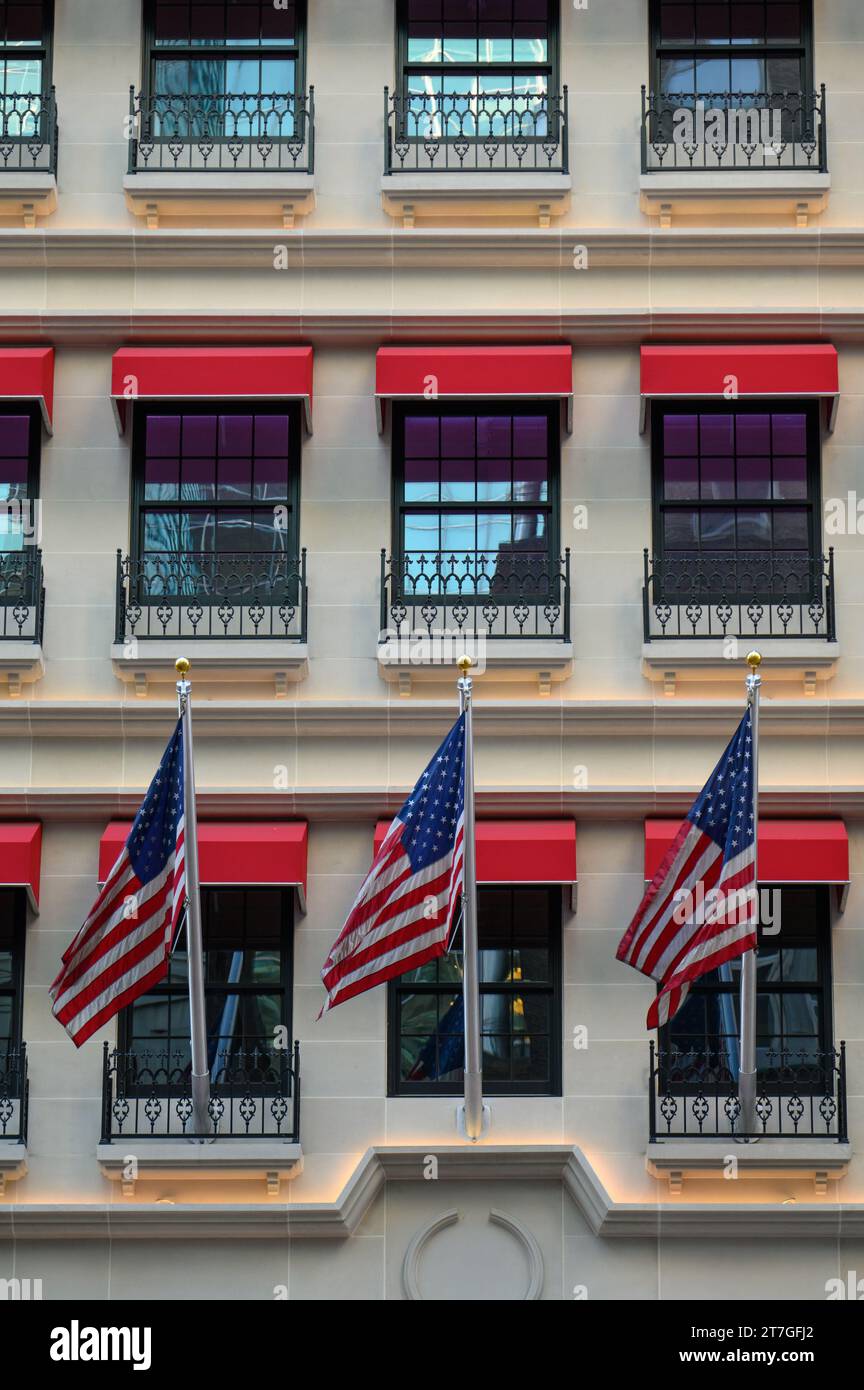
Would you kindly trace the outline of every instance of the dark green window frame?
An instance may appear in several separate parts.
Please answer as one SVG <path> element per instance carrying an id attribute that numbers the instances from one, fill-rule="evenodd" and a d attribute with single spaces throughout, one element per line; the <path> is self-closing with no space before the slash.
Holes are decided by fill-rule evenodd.
<path id="1" fill-rule="evenodd" d="M 234 44 L 227 40 L 223 43 L 193 44 L 172 43 L 160 46 L 156 39 L 156 0 L 144 0 L 143 90 L 146 98 L 155 95 L 155 64 L 161 58 L 198 59 L 211 57 L 222 60 L 257 58 L 291 58 L 295 64 L 294 91 L 285 95 L 300 95 L 305 93 L 307 38 L 307 0 L 295 0 L 296 28 L 294 45 L 270 45 Z"/>
<path id="2" fill-rule="evenodd" d="M 504 400 L 499 398 L 435 402 L 394 401 L 392 411 L 393 495 L 392 499 L 394 572 L 401 577 L 404 573 L 405 548 L 404 539 L 406 514 L 457 515 L 495 514 L 515 516 L 542 513 L 545 518 L 545 536 L 536 553 L 544 556 L 544 583 L 549 587 L 551 578 L 558 574 L 560 550 L 561 407 L 559 402 L 531 400 Z M 405 422 L 407 417 L 499 417 L 536 416 L 546 418 L 548 433 L 548 495 L 545 502 L 534 501 L 495 503 L 481 501 L 461 502 L 442 501 L 425 503 L 408 501 L 405 496 Z M 467 586 L 459 593 L 467 604 L 487 602 L 488 594 L 472 595 Z M 437 549 L 430 547 L 430 553 L 439 553 Z"/>
<path id="3" fill-rule="evenodd" d="M 0 1071 L 9 1053 L 17 1052 L 22 1042 L 23 997 L 27 910 L 26 891 L 22 888 L 4 886 L 0 891 L 0 958 L 8 959 L 8 969 L 0 970 L 0 999 L 3 1003 L 3 1014 L 9 1021 L 0 1035 Z"/>
<path id="4" fill-rule="evenodd" d="M 481 962 L 481 1017 L 484 998 L 503 995 L 515 1001 L 521 996 L 541 996 L 548 1000 L 548 1070 L 546 1078 L 532 1081 L 496 1079 L 487 1065 L 484 1071 L 484 1093 L 489 1096 L 558 1096 L 562 1090 L 562 937 L 563 919 L 562 892 L 559 886 L 500 886 L 478 888 L 478 907 Z M 495 926 L 483 917 L 492 895 L 505 893 L 527 900 L 527 895 L 544 896 L 545 946 L 548 962 L 548 979 L 529 983 L 519 979 L 506 982 L 483 980 L 484 938 L 487 942 Z M 388 987 L 388 1096 L 456 1096 L 462 1094 L 461 1064 L 463 1053 L 458 1049 L 460 1078 L 448 1080 L 429 1079 L 413 1081 L 403 1078 L 403 1037 L 400 1027 L 401 1002 L 408 996 L 436 996 L 439 1000 L 439 1013 L 444 1001 L 461 997 L 461 954 L 458 950 L 442 960 L 431 963 L 440 979 L 413 980 L 409 974 L 390 981 Z M 453 977 L 448 981 L 440 981 L 442 963 L 446 973 Z M 429 976 L 432 972 L 428 966 L 416 974 Z M 509 1032 L 510 1039 L 519 1035 Z"/>
<path id="5" fill-rule="evenodd" d="M 279 1016 L 272 1026 L 284 1028 L 290 1061 L 290 1040 L 292 1036 L 293 986 L 294 889 L 233 886 L 227 887 L 203 887 L 201 893 L 205 967 L 205 1002 L 230 995 L 241 1004 L 244 999 L 278 996 L 280 1000 Z M 171 1033 L 172 1004 L 176 1003 L 184 1012 L 188 1004 L 188 985 L 185 975 L 182 927 L 179 947 L 175 950 L 169 977 L 120 1013 L 117 1044 L 121 1053 L 136 1055 L 146 1051 L 156 1056 L 170 1048 L 173 1053 L 172 1041 L 179 1043 L 184 1065 L 188 1063 L 188 1032 Z M 210 977 L 208 969 L 208 949 L 223 952 L 267 949 L 255 943 L 255 906 L 264 894 L 278 896 L 278 951 L 280 962 L 279 981 L 228 982 Z M 217 948 L 210 945 L 215 894 L 244 893 L 244 926 L 242 947 L 222 939 Z M 165 1001 L 168 1027 L 164 1038 L 135 1039 L 134 1012 L 158 1001 Z M 273 1051 L 277 1039 L 269 1033 L 242 1039 L 250 1047 L 256 1040 Z M 211 1033 L 208 1037 L 211 1066 L 215 1059 L 217 1036 Z M 230 1084 L 216 1081 L 216 1089 L 231 1090 Z M 127 1089 L 131 1095 L 137 1092 L 132 1080 Z"/>
<path id="6" fill-rule="evenodd" d="M 653 90 L 660 93 L 663 89 L 661 81 L 662 59 L 670 57 L 720 57 L 745 58 L 798 57 L 801 67 L 803 91 L 812 91 L 814 82 L 812 0 L 802 0 L 802 35 L 800 43 L 767 42 L 763 44 L 740 42 L 695 43 L 688 40 L 675 41 L 663 39 L 661 25 L 661 10 L 664 0 L 649 0 L 650 55 Z M 713 0 L 695 0 L 696 5 L 711 4 Z M 680 0 L 685 6 L 689 0 Z M 728 0 L 720 0 L 721 5 Z"/>
<path id="7" fill-rule="evenodd" d="M 131 552 L 133 563 L 138 568 L 145 558 L 144 537 L 145 515 L 150 511 L 181 513 L 230 511 L 242 507 L 267 513 L 280 503 L 273 499 L 271 503 L 228 499 L 210 499 L 198 502 L 181 499 L 165 501 L 145 499 L 145 480 L 147 420 L 152 416 L 284 415 L 289 417 L 288 485 L 285 502 L 289 512 L 283 554 L 291 564 L 298 560 L 300 548 L 300 475 L 302 450 L 301 435 L 301 406 L 296 402 L 251 401 L 231 402 L 189 400 L 137 403 L 133 414 Z M 271 552 L 249 550 L 249 556 L 257 554 L 266 558 Z M 149 552 L 155 554 L 184 552 Z"/>
<path id="8" fill-rule="evenodd" d="M 771 1009 L 781 1020 L 780 1046 L 788 1046 L 791 1067 L 801 1063 L 794 1055 L 804 1049 L 812 1053 L 826 1054 L 833 1048 L 832 972 L 830 887 L 822 885 L 761 885 L 762 892 L 780 893 L 781 913 L 780 932 L 769 936 L 760 926 L 757 971 L 757 1073 L 781 1090 L 809 1082 L 805 1067 L 797 1084 L 790 1076 L 774 1076 L 766 1026 L 767 1009 Z M 725 1039 L 730 1040 L 732 1057 L 736 1056 L 740 981 L 740 958 L 723 969 L 729 978 L 721 981 L 719 970 L 693 984 L 679 1014 L 659 1032 L 661 1055 L 667 1061 L 688 1052 L 730 1055 Z M 816 1000 L 819 1020 L 811 1032 L 786 1030 L 784 1000 L 811 996 Z M 797 950 L 813 957 L 814 975 L 802 979 L 786 978 L 794 969 L 783 953 Z M 728 1001 L 723 1033 L 710 1025 L 711 1014 L 720 1009 L 720 1000 Z M 765 978 L 767 968 L 780 969 L 780 980 Z M 697 1028 L 693 1020 L 704 1011 L 705 1027 Z M 813 1093 L 822 1091 L 822 1086 L 812 1081 Z M 694 1085 L 683 1089 L 695 1092 L 700 1088 Z"/>

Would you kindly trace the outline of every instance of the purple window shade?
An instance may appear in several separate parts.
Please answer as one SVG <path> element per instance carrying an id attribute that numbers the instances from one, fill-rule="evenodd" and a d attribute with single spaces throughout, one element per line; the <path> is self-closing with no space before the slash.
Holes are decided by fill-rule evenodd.
<path id="1" fill-rule="evenodd" d="M 235 500 L 241 498 L 251 498 L 252 490 L 252 459 L 229 458 L 219 462 L 217 498 Z"/>
<path id="2" fill-rule="evenodd" d="M 477 417 L 477 458 L 496 458 L 511 455 L 512 443 L 511 418 L 507 416 L 498 416 L 494 417 Z"/>
<path id="3" fill-rule="evenodd" d="M 734 417 L 727 415 L 709 415 L 705 414 L 700 416 L 700 454 L 728 456 L 734 452 Z"/>
<path id="4" fill-rule="evenodd" d="M 796 43 L 800 41 L 802 24 L 801 7 L 799 3 L 789 3 L 785 0 L 781 3 L 773 3 L 769 2 L 767 7 L 768 27 L 767 37 L 769 42 L 791 42 Z"/>
<path id="5" fill-rule="evenodd" d="M 765 455 L 771 452 L 771 423 L 769 414 L 743 414 L 737 417 L 736 446 L 738 455 Z"/>
<path id="6" fill-rule="evenodd" d="M 186 457 L 214 458 L 216 451 L 217 429 L 217 416 L 189 415 L 183 419 L 183 452 Z"/>
<path id="7" fill-rule="evenodd" d="M 735 498 L 735 464 L 733 458 L 710 457 L 703 461 L 701 471 L 701 497 L 706 500 L 725 500 Z"/>
<path id="8" fill-rule="evenodd" d="M 733 3 L 731 7 L 731 34 L 733 42 L 742 41 L 764 42 L 765 36 L 765 13 L 764 6 L 760 3 L 754 3 L 750 0 L 750 3 Z"/>
<path id="9" fill-rule="evenodd" d="M 548 460 L 544 459 L 515 459 L 513 466 L 514 492 L 517 500 L 534 500 L 543 501 L 548 500 Z"/>
<path id="10" fill-rule="evenodd" d="M 173 500 L 178 497 L 179 481 L 179 459 L 155 457 L 147 460 L 145 467 L 145 496 L 157 500 Z"/>
<path id="11" fill-rule="evenodd" d="M 184 459 L 182 467 L 181 495 L 183 499 L 200 501 L 212 499 L 215 494 L 215 479 L 216 467 L 214 459 L 193 459 Z"/>
<path id="12" fill-rule="evenodd" d="M 802 414 L 776 414 L 772 416 L 773 446 L 775 454 L 805 455 L 806 451 L 807 432 L 806 427 L 806 417 Z"/>
<path id="13" fill-rule="evenodd" d="M 697 458 L 674 457 L 665 459 L 664 472 L 664 496 L 666 500 L 689 500 L 697 498 L 699 494 L 699 463 Z"/>
<path id="14" fill-rule="evenodd" d="M 227 19 L 227 32 L 229 40 L 246 39 L 259 39 L 261 30 L 261 18 L 260 9 L 258 3 L 248 4 L 237 3 L 229 4 Z"/>
<path id="15" fill-rule="evenodd" d="M 282 456 L 287 461 L 289 452 L 290 429 L 288 416 L 274 415 L 262 415 L 255 418 L 255 453 L 259 456 L 265 455 L 272 457 Z"/>
<path id="16" fill-rule="evenodd" d="M 661 11 L 661 37 L 663 41 L 674 42 L 695 42 L 695 7 L 693 3 L 663 3 Z"/>
<path id="17" fill-rule="evenodd" d="M 261 29 L 263 38 L 271 38 L 280 39 L 286 42 L 293 40 L 296 32 L 296 9 L 293 3 L 287 5 L 282 9 L 276 9 L 271 2 L 263 6 L 261 14 Z"/>
<path id="18" fill-rule="evenodd" d="M 515 458 L 541 458 L 545 460 L 548 454 L 548 427 L 545 417 L 515 417 L 513 421 L 513 453 Z"/>
<path id="19" fill-rule="evenodd" d="M 256 457 L 254 468 L 254 481 L 253 496 L 258 499 L 275 500 L 287 498 L 288 490 L 288 469 L 285 457 L 267 458 Z"/>
<path id="20" fill-rule="evenodd" d="M 771 494 L 771 458 L 746 457 L 738 459 L 738 496 L 745 500 L 768 499 Z"/>
<path id="21" fill-rule="evenodd" d="M 774 459 L 773 484 L 773 494 L 776 499 L 791 500 L 807 500 L 807 457 L 782 457 Z"/>
<path id="22" fill-rule="evenodd" d="M 409 0 L 408 15 L 409 34 L 414 32 L 413 26 L 418 24 L 440 26 L 442 19 L 442 5 L 441 0 Z M 418 36 L 426 37 L 425 33 Z"/>
<path id="23" fill-rule="evenodd" d="M 437 418 L 431 417 L 410 417 L 405 418 L 405 458 L 410 459 L 438 457 L 439 451 L 439 423 Z"/>
<path id="24" fill-rule="evenodd" d="M 412 501 L 436 501 L 439 497 L 439 481 L 440 467 L 437 459 L 406 460 L 405 467 L 405 491 L 406 499 Z"/>
<path id="25" fill-rule="evenodd" d="M 31 3 L 11 3 L 7 5 L 6 26 L 6 38 L 8 42 L 37 43 L 41 41 L 43 36 L 43 6 L 38 0 Z"/>
<path id="26" fill-rule="evenodd" d="M 226 34 L 226 19 L 224 6 L 218 2 L 208 4 L 192 4 L 190 19 L 190 37 L 194 40 L 209 40 L 215 42 L 224 42 Z"/>
<path id="27" fill-rule="evenodd" d="M 672 455 L 694 456 L 698 450 L 698 427 L 696 415 L 675 415 L 667 414 L 664 421 L 664 451 L 667 457 Z"/>
<path id="28" fill-rule="evenodd" d="M 496 500 L 509 501 L 512 495 L 511 478 L 511 463 L 508 459 L 484 459 L 477 462 L 477 494 L 482 501 Z"/>
<path id="29" fill-rule="evenodd" d="M 253 419 L 252 415 L 244 416 L 225 415 L 220 417 L 218 445 L 220 457 L 250 457 L 253 445 Z"/>
<path id="30" fill-rule="evenodd" d="M 150 415 L 147 419 L 145 448 L 148 459 L 162 457 L 176 457 L 180 454 L 181 420 L 180 416 L 156 416 Z"/>
<path id="31" fill-rule="evenodd" d="M 447 501 L 473 501 L 476 493 L 474 458 L 461 460 L 453 459 L 441 460 L 441 481 L 442 497 Z"/>
<path id="32" fill-rule="evenodd" d="M 701 43 L 707 42 L 728 41 L 730 36 L 730 18 L 729 9 L 726 3 L 703 3 L 696 6 L 696 23 L 697 41 Z"/>
<path id="33" fill-rule="evenodd" d="M 463 417 L 444 417 L 441 421 L 441 438 L 440 445 L 442 458 L 473 458 L 475 453 L 476 429 L 475 417 L 465 416 Z"/>
<path id="34" fill-rule="evenodd" d="M 0 415 L 0 459 L 7 459 L 13 457 L 21 458 L 29 454 L 29 446 L 31 422 L 29 416 Z"/>
<path id="35" fill-rule="evenodd" d="M 156 11 L 155 36 L 157 41 L 176 41 L 188 39 L 190 31 L 190 4 L 176 4 L 158 3 Z"/>

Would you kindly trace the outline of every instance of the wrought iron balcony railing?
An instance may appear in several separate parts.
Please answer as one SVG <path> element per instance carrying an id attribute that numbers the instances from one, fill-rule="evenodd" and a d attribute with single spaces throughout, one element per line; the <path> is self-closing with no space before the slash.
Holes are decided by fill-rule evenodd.
<path id="1" fill-rule="evenodd" d="M 211 1073 L 210 1125 L 209 1138 L 277 1139 L 293 1143 L 300 1143 L 300 1079 L 299 1042 L 292 1051 L 254 1042 L 238 1049 L 231 1043 L 223 1060 L 214 1061 Z M 105 1042 L 103 1057 L 102 1113 L 102 1143 L 140 1139 L 184 1138 L 194 1136 L 189 1057 L 181 1051 L 139 1050 L 126 1052 L 113 1050 Z"/>
<path id="2" fill-rule="evenodd" d="M 115 641 L 122 645 L 138 639 L 171 639 L 306 640 L 308 603 L 306 576 L 306 553 L 303 549 L 298 560 L 272 553 L 201 552 L 194 554 L 149 553 L 136 559 L 117 552 L 116 615 Z"/>
<path id="3" fill-rule="evenodd" d="M 499 172 L 520 173 L 568 173 L 568 93 L 566 85 L 560 95 L 542 94 L 520 95 L 511 91 L 467 93 L 400 93 L 385 87 L 385 175 L 402 172 L 453 173 Z"/>
<path id="4" fill-rule="evenodd" d="M 21 1043 L 20 1047 L 4 1052 L 0 1051 L 0 1140 L 27 1143 L 29 1088 L 27 1068 L 26 1043 Z"/>
<path id="5" fill-rule="evenodd" d="M 310 87 L 308 95 L 285 93 L 145 95 L 130 88 L 129 173 L 230 171 L 313 173 L 315 148 L 314 87 Z"/>
<path id="6" fill-rule="evenodd" d="M 53 87 L 46 93 L 0 95 L 0 182 L 4 173 L 18 174 L 22 173 L 57 174 L 58 126 L 55 92 Z"/>
<path id="7" fill-rule="evenodd" d="M 515 552 L 404 553 L 394 558 L 381 551 L 381 641 L 412 636 L 456 636 L 515 639 L 540 638 L 570 641 L 570 552 L 568 548 L 559 560 L 545 553 Z"/>
<path id="8" fill-rule="evenodd" d="M 41 645 L 43 638 L 45 597 L 42 570 L 42 553 L 40 549 L 28 546 L 18 552 L 0 552 L 0 641 L 29 641 Z"/>
<path id="9" fill-rule="evenodd" d="M 669 555 L 661 557 L 644 552 L 643 619 L 645 641 L 736 637 L 809 638 L 836 641 L 834 567 L 833 548 L 826 555 L 807 557 L 779 552 L 706 553 L 698 557 Z"/>
<path id="10" fill-rule="evenodd" d="M 826 90 L 824 83 L 818 91 L 773 93 L 759 92 L 649 92 L 642 86 L 641 154 L 643 175 L 667 172 L 732 170 L 762 172 L 789 169 L 822 173 L 828 172 Z"/>
<path id="11" fill-rule="evenodd" d="M 768 1137 L 809 1139 L 820 1138 L 842 1143 L 848 1139 L 845 1044 L 841 1041 L 839 1050 L 811 1051 L 804 1049 L 760 1050 L 757 1075 L 754 1131 L 745 1131 L 741 1126 L 741 1108 L 738 1096 L 737 1061 L 727 1046 L 713 1051 L 668 1051 L 650 1044 L 649 1092 L 649 1121 L 651 1142 L 682 1138 L 707 1139 L 729 1136 L 745 1139 Z"/>

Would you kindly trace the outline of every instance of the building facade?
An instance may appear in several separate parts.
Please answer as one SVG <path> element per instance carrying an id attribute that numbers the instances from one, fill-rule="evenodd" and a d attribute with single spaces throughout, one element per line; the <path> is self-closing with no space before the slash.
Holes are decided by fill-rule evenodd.
<path id="1" fill-rule="evenodd" d="M 41 1280 L 44 1299 L 646 1299 L 710 1298 L 734 1262 L 737 1297 L 819 1299 L 864 1264 L 864 770 L 864 474 L 864 81 L 864 14 L 856 0 L 294 0 L 0 0 L 0 1279 Z M 319 1022 L 322 965 L 370 865 L 375 841 L 452 723 L 462 650 L 476 663 L 478 867 L 487 1135 L 473 1146 L 458 1134 L 459 954 L 337 1007 Z M 52 1016 L 48 989 L 112 862 L 174 726 L 176 657 L 192 660 L 215 1138 L 189 1142 L 186 977 L 181 944 L 167 980 L 76 1050 Z M 749 648 L 762 655 L 758 1144 L 735 1142 L 736 968 L 705 980 L 668 1031 L 645 1032 L 654 984 L 615 960 L 616 947 L 673 832 L 739 722 Z"/>

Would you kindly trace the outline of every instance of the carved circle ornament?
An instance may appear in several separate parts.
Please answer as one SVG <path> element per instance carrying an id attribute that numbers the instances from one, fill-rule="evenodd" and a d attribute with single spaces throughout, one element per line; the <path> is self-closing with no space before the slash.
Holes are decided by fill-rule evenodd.
<path id="1" fill-rule="evenodd" d="M 408 1247 L 403 1261 L 402 1276 L 404 1294 L 408 1301 L 426 1301 L 420 1286 L 420 1270 L 423 1252 L 429 1243 L 444 1230 L 457 1224 L 463 1219 L 460 1210 L 453 1208 L 437 1216 L 424 1225 L 413 1237 Z M 537 1301 L 541 1298 L 545 1274 L 543 1257 L 538 1242 L 530 1230 L 515 1218 L 500 1210 L 494 1208 L 489 1211 L 488 1222 L 503 1229 L 513 1236 L 523 1251 L 527 1266 L 527 1285 L 520 1301 Z"/>

